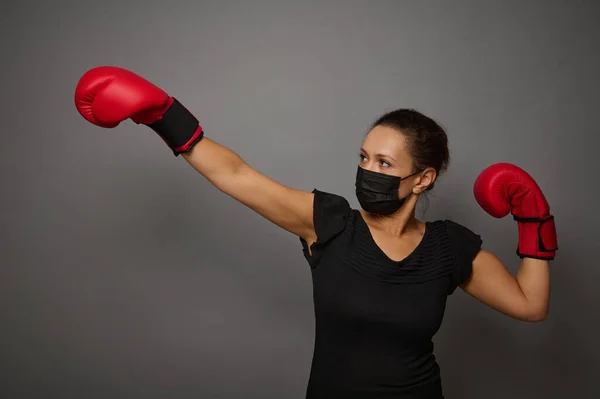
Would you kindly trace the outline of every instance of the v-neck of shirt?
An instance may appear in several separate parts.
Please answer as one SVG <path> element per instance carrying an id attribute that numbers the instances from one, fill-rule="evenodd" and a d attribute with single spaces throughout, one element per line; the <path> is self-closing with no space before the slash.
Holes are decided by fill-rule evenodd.
<path id="1" fill-rule="evenodd" d="M 429 222 L 425 222 L 425 230 L 423 236 L 418 244 L 407 256 L 400 260 L 395 260 L 389 257 L 379 246 L 375 240 L 369 226 L 362 215 L 359 210 L 355 210 L 357 218 L 362 227 L 364 228 L 370 244 L 375 248 L 380 257 L 384 259 L 387 262 L 392 264 L 396 266 L 400 266 L 409 261 L 418 253 L 423 246 L 428 236 L 429 230 Z"/>

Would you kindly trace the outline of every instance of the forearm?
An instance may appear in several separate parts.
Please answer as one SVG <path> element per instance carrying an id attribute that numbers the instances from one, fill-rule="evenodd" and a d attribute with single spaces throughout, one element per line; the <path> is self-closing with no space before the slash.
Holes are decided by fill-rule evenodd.
<path id="1" fill-rule="evenodd" d="M 219 144 L 204 137 L 192 147 L 190 151 L 181 154 L 185 160 L 197 171 L 213 184 L 217 189 L 251 209 L 276 225 L 306 240 L 313 239 L 316 235 L 313 222 L 313 212 L 314 194 L 310 192 L 294 189 L 280 183 L 255 170 L 238 155 L 231 150 Z"/>
<path id="2" fill-rule="evenodd" d="M 528 310 L 531 314 L 533 319 L 538 319 L 543 320 L 547 315 L 549 309 L 550 295 L 550 266 L 549 261 L 525 257 L 521 262 L 521 265 L 517 273 L 516 279 L 523 293 L 527 300 Z"/>
<path id="3" fill-rule="evenodd" d="M 236 153 L 228 148 L 205 137 L 192 147 L 192 149 L 188 152 L 181 155 L 192 167 L 219 189 L 222 183 L 236 174 L 246 162 Z"/>

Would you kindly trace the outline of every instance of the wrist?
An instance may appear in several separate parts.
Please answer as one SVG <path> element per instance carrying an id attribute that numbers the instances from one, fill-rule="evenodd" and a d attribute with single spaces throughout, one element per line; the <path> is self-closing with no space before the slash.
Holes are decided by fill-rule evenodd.
<path id="1" fill-rule="evenodd" d="M 514 217 L 518 224 L 519 234 L 519 239 L 517 251 L 517 255 L 522 258 L 528 257 L 529 258 L 545 260 L 553 260 L 558 249 L 556 229 L 553 215 L 549 215 L 539 218 L 532 218 Z"/>
<path id="2" fill-rule="evenodd" d="M 187 152 L 199 141 L 203 138 L 203 131 L 197 118 L 190 112 L 176 99 L 172 98 L 171 104 L 164 113 L 160 119 L 147 125 L 159 135 L 171 149 L 175 156 Z"/>

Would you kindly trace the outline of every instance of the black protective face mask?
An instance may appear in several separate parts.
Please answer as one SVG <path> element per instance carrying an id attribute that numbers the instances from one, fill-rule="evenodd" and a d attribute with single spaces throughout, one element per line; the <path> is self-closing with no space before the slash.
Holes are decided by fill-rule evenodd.
<path id="1" fill-rule="evenodd" d="M 417 174 L 419 171 L 403 178 L 370 171 L 362 168 L 359 165 L 356 177 L 356 195 L 361 206 L 365 211 L 376 214 L 387 215 L 395 212 L 404 204 L 406 200 L 412 193 L 403 198 L 398 198 L 398 191 L 401 181 Z"/>

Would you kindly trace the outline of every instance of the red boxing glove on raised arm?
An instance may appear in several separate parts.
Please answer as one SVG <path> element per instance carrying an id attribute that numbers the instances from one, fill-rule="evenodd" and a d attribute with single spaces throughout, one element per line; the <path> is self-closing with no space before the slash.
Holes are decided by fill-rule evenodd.
<path id="1" fill-rule="evenodd" d="M 197 119 L 180 103 L 161 89 L 145 79 L 125 69 L 111 66 L 99 66 L 88 71 L 80 78 L 75 91 L 75 104 L 78 111 L 85 119 L 94 124 L 106 128 L 113 128 L 126 119 L 131 118 L 135 123 L 147 125 L 158 134 L 173 151 L 176 156 L 191 149 L 203 136 L 203 131 Z"/>
<path id="2" fill-rule="evenodd" d="M 519 233 L 519 239 L 517 253 L 521 258 L 527 257 L 546 260 L 554 259 L 557 248 L 558 250 L 556 229 L 554 219 L 550 212 L 550 208 L 541 190 L 533 178 L 526 172 L 517 166 L 507 163 L 497 163 L 486 168 L 477 178 L 474 184 L 474 194 L 477 201 L 482 208 L 493 217 L 502 218 L 510 212 L 518 223 Z"/>

